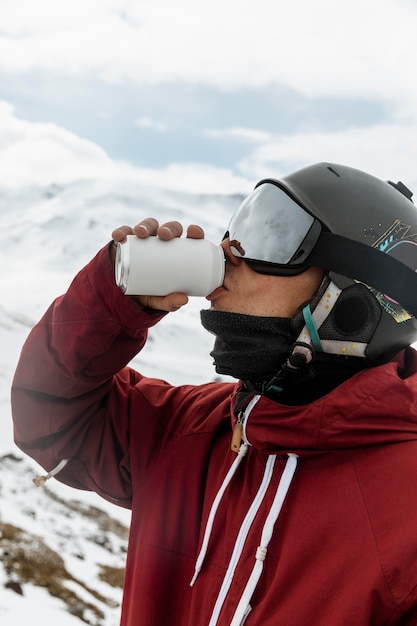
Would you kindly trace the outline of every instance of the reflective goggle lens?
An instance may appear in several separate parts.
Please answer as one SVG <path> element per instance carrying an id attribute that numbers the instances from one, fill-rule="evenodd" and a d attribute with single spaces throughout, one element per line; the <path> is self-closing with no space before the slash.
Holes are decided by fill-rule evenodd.
<path id="1" fill-rule="evenodd" d="M 316 220 L 280 188 L 272 183 L 266 182 L 260 184 L 243 202 L 231 218 L 228 229 L 231 250 L 235 256 L 243 257 L 248 261 L 259 261 L 281 265 L 289 264 L 299 249 Z"/>

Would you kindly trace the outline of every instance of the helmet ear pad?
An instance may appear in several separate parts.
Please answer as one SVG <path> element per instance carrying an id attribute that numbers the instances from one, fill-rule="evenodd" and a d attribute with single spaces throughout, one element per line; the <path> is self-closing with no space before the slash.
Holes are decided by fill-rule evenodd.
<path id="1" fill-rule="evenodd" d="M 354 283 L 341 291 L 340 295 L 329 314 L 321 326 L 319 332 L 322 339 L 334 340 L 355 341 L 366 343 L 370 342 L 378 325 L 381 318 L 382 310 L 378 302 L 366 286 L 360 283 Z"/>
<path id="2" fill-rule="evenodd" d="M 341 289 L 340 295 L 331 312 L 320 328 L 320 337 L 323 331 L 327 333 L 340 333 L 340 340 L 343 336 L 349 340 L 354 339 L 367 344 L 364 355 L 373 366 L 387 362 L 403 349 L 417 340 L 417 319 L 413 316 L 403 321 L 397 321 L 383 306 L 366 286 L 361 283 L 355 283 L 344 277 L 331 273 L 330 277 Z M 353 300 L 359 295 L 360 303 Z M 388 336 L 391 341 L 386 341 Z"/>
<path id="3" fill-rule="evenodd" d="M 334 329 L 342 335 L 350 337 L 357 333 L 361 333 L 363 329 L 367 327 L 371 314 L 372 316 L 371 308 L 367 300 L 362 298 L 357 294 L 350 294 L 344 297 L 342 293 L 342 301 L 339 299 L 335 305 L 331 314 L 331 318 L 333 323 Z"/>
<path id="4" fill-rule="evenodd" d="M 317 332 L 322 351 L 331 354 L 372 358 L 368 352 L 374 336 L 380 324 L 383 313 L 381 306 L 368 288 L 362 283 L 358 283 L 348 279 L 344 279 L 337 284 L 328 274 L 308 305 L 310 309 Z M 294 330 L 299 333 L 297 341 L 310 343 L 311 338 L 304 323 L 303 313 L 297 313 L 292 320 Z"/>

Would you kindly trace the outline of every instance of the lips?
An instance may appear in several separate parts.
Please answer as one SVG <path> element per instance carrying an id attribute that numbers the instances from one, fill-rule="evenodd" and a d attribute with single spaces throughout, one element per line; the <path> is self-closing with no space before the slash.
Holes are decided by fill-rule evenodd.
<path id="1" fill-rule="evenodd" d="M 212 292 L 206 296 L 206 299 L 210 301 L 216 300 L 219 296 L 226 292 L 228 290 L 223 286 L 221 286 L 217 288 Z"/>

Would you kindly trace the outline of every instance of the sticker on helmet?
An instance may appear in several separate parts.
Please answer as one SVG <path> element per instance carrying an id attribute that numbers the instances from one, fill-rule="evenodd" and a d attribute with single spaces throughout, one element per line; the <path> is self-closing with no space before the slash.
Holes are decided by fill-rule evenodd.
<path id="1" fill-rule="evenodd" d="M 405 265 L 417 271 L 417 233 L 410 234 L 411 226 L 399 220 L 395 220 L 393 224 L 372 244 L 376 248 L 401 262 Z M 403 322 L 413 317 L 393 299 L 377 290 L 371 289 L 372 292 L 386 312 L 393 317 L 396 322 Z"/>

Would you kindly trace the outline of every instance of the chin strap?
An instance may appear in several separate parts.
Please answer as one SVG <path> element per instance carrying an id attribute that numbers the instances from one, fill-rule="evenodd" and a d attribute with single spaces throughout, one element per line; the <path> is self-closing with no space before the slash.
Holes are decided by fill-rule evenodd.
<path id="1" fill-rule="evenodd" d="M 309 344 L 297 341 L 294 344 L 291 351 L 286 363 L 286 369 L 291 370 L 297 371 L 306 365 L 310 364 L 314 360 L 315 356 L 315 352 L 313 346 Z"/>
<path id="2" fill-rule="evenodd" d="M 337 339 L 344 336 L 329 318 L 340 296 L 342 291 L 332 280 L 327 277 L 316 294 L 311 303 L 307 304 L 298 314 L 297 326 L 302 329 L 291 349 L 288 357 L 282 366 L 272 378 L 254 385 L 251 381 L 244 381 L 246 388 L 251 391 L 265 395 L 267 391 L 280 395 L 288 381 L 291 385 L 301 378 L 305 380 L 312 377 L 314 373 L 311 367 L 317 353 L 359 357 L 366 358 L 365 354 L 368 344 L 360 341 Z M 325 325 L 327 319 L 329 323 Z"/>
<path id="3" fill-rule="evenodd" d="M 260 393 L 263 395 L 267 392 L 272 392 L 279 395 L 284 389 L 284 381 L 290 379 L 286 377 L 294 376 L 303 369 L 307 378 L 311 377 L 312 373 L 306 366 L 308 366 L 313 362 L 315 353 L 313 346 L 300 342 L 295 342 L 292 347 L 290 354 L 283 366 L 268 382 L 263 383 Z"/>
<path id="4" fill-rule="evenodd" d="M 317 352 L 323 352 L 323 348 L 315 322 L 311 311 L 310 304 L 308 304 L 303 308 L 302 312 L 305 323 L 305 327 L 310 335 L 312 345 Z"/>
<path id="5" fill-rule="evenodd" d="M 314 360 L 316 353 L 324 353 L 347 356 L 365 357 L 365 351 L 368 344 L 357 341 L 348 341 L 336 339 L 325 339 L 320 336 L 320 329 L 331 313 L 341 293 L 341 289 L 328 278 L 325 284 L 324 282 L 318 295 L 317 293 L 316 306 L 313 302 L 306 305 L 300 314 L 301 320 L 304 324 L 296 340 L 284 365 L 270 381 L 263 386 L 262 393 L 268 390 L 279 393 L 283 390 L 282 384 L 286 375 L 294 375 L 303 370 L 308 379 L 309 375 L 308 367 Z"/>

